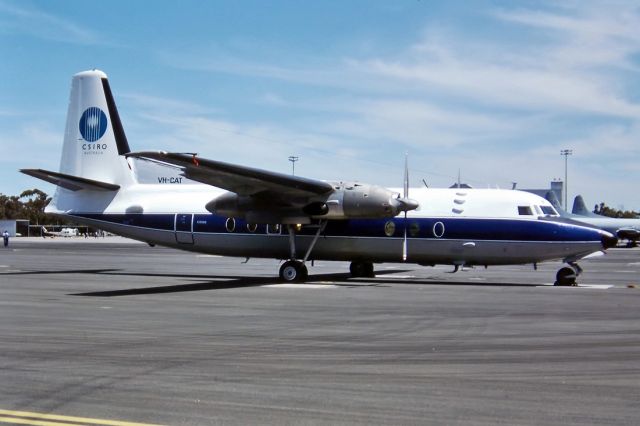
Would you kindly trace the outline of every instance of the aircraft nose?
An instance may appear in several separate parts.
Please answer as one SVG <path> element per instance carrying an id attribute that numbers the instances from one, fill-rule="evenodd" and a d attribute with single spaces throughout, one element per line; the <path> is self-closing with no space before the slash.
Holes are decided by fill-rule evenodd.
<path id="1" fill-rule="evenodd" d="M 607 249 L 611 248 L 616 247 L 616 246 L 618 242 L 618 238 L 609 233 L 607 233 L 602 235 L 601 240 L 603 247 L 603 248 Z"/>

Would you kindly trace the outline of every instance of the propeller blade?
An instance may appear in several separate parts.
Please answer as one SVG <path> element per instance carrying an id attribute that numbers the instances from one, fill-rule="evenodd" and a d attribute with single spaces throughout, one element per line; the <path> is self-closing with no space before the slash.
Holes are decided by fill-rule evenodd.
<path id="1" fill-rule="evenodd" d="M 405 153 L 405 158 L 404 179 L 404 187 L 403 198 L 407 199 L 409 194 L 409 184 L 408 163 L 408 153 Z"/>
<path id="2" fill-rule="evenodd" d="M 400 203 L 403 205 L 404 215 L 404 232 L 402 252 L 402 261 L 405 262 L 407 258 L 407 213 L 409 209 L 413 209 L 417 208 L 417 204 L 415 201 L 408 199 L 409 193 L 409 185 L 408 162 L 408 153 L 405 153 L 405 158 L 403 194 L 403 198 Z"/>
<path id="3" fill-rule="evenodd" d="M 407 213 L 405 210 L 404 236 L 403 240 L 402 257 L 402 261 L 405 262 L 407 258 Z"/>

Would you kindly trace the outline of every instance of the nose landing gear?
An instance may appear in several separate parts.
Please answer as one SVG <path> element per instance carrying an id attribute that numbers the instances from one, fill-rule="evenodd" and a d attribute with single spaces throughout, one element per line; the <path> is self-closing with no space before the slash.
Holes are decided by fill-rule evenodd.
<path id="1" fill-rule="evenodd" d="M 556 275 L 556 280 L 554 284 L 556 286 L 577 286 L 576 280 L 578 276 L 582 273 L 582 269 L 577 263 L 573 262 L 569 262 L 569 266 L 564 267 L 559 270 Z"/>

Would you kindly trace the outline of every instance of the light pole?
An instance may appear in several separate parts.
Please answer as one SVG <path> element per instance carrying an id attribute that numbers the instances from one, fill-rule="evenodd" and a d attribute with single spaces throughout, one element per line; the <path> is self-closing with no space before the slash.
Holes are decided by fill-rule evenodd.
<path id="1" fill-rule="evenodd" d="M 288 159 L 292 164 L 292 175 L 295 175 L 295 161 L 296 163 L 299 159 L 299 157 L 297 156 L 289 156 Z"/>
<path id="2" fill-rule="evenodd" d="M 564 191 L 564 206 L 565 210 L 568 210 L 568 204 L 567 200 L 568 192 L 568 179 L 567 168 L 568 162 L 567 162 L 569 154 L 570 155 L 572 155 L 572 150 L 570 149 L 563 149 L 565 150 L 561 150 L 561 155 L 565 157 L 565 170 Z"/>

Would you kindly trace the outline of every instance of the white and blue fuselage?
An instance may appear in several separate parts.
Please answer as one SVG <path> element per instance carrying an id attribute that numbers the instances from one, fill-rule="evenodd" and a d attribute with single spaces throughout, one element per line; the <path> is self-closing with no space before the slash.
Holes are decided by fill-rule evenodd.
<path id="1" fill-rule="evenodd" d="M 411 188 L 411 197 L 420 203 L 420 209 L 409 212 L 406 220 L 401 216 L 388 219 L 352 219 L 329 221 L 310 255 L 310 259 L 325 260 L 388 262 L 401 262 L 405 226 L 407 231 L 407 262 L 422 264 L 485 265 L 534 263 L 555 259 L 577 259 L 603 249 L 603 239 L 610 235 L 600 230 L 566 222 L 557 217 L 546 200 L 526 192 L 491 189 L 445 189 Z M 85 197 L 81 206 L 77 206 L 77 195 L 62 188 L 47 211 L 130 238 L 180 249 L 227 256 L 277 258 L 289 258 L 289 241 L 287 228 L 276 224 L 252 224 L 240 219 L 218 216 L 204 209 L 204 205 L 224 192 L 206 185 L 196 184 L 174 185 L 139 184 L 130 186 L 114 194 L 96 193 L 90 198 Z M 297 227 L 297 250 L 305 253 L 318 227 L 313 224 Z"/>
<path id="2" fill-rule="evenodd" d="M 533 194 L 509 190 L 408 188 L 408 168 L 405 164 L 405 186 L 402 191 L 363 184 L 332 183 L 281 174 L 197 157 L 193 154 L 157 152 L 131 153 L 106 75 L 98 69 L 79 73 L 73 77 L 59 172 L 36 169 L 22 169 L 25 173 L 59 186 L 46 211 L 129 238 L 185 250 L 228 256 L 290 259 L 281 267 L 280 276 L 286 280 L 305 279 L 307 260 L 330 260 L 351 261 L 353 276 L 372 276 L 374 262 L 407 262 L 425 265 L 444 264 L 459 265 L 495 265 L 535 263 L 557 259 L 570 263 L 578 271 L 575 261 L 615 243 L 615 238 L 607 232 L 561 219 L 548 201 Z M 157 161 L 166 171 L 168 166 L 179 178 L 169 180 L 158 177 L 157 182 L 180 182 L 171 184 L 142 184 L 138 175 L 138 161 Z M 573 270 L 559 271 L 559 281 L 571 283 Z"/>

